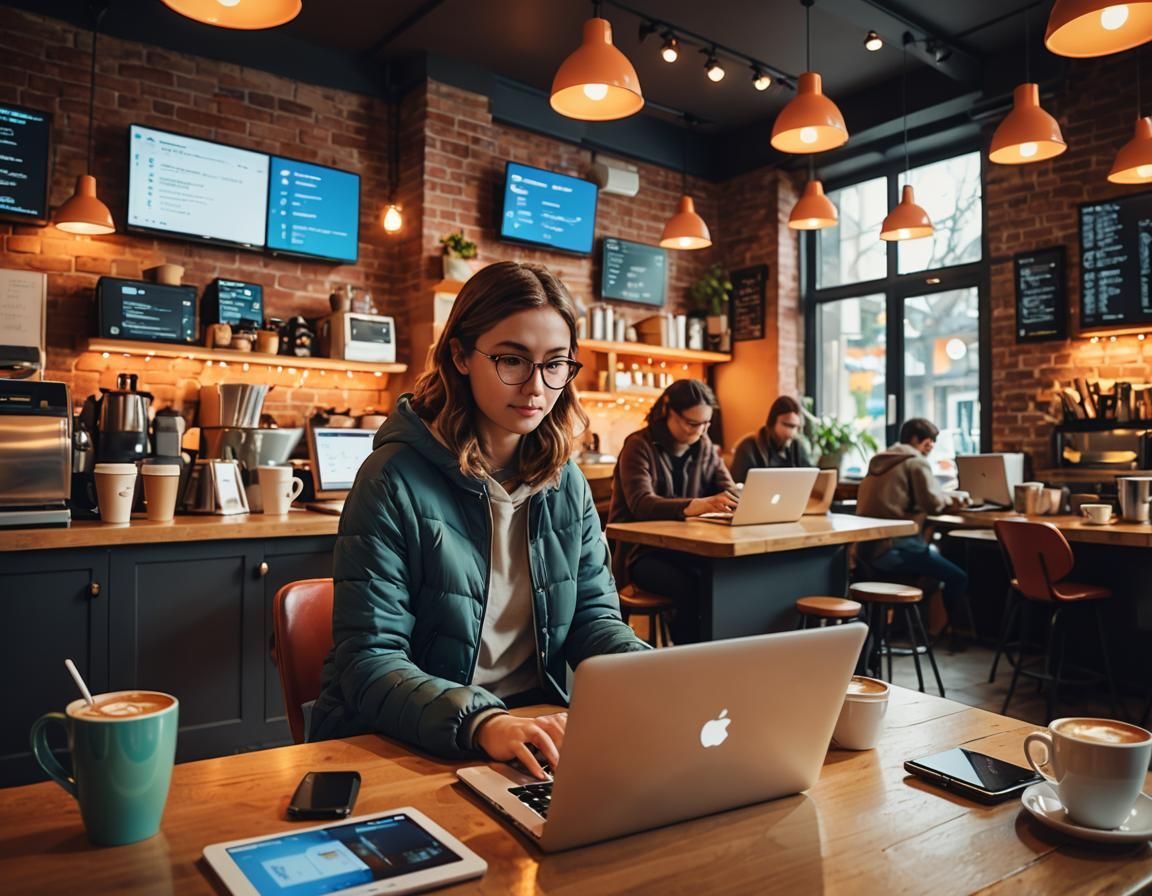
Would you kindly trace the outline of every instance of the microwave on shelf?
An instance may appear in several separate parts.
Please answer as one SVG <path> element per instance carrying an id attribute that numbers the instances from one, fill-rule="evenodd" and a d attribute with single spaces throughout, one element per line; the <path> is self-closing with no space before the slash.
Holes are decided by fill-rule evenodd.
<path id="1" fill-rule="evenodd" d="M 394 363 L 396 359 L 396 337 L 393 317 L 349 311 L 339 311 L 322 318 L 318 322 L 317 333 L 322 353 L 333 359 L 384 363 Z"/>

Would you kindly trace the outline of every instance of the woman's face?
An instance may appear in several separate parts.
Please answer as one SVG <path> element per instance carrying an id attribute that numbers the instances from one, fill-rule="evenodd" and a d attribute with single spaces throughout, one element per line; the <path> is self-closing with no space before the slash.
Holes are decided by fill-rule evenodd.
<path id="1" fill-rule="evenodd" d="M 691 445 L 699 441 L 712 422 L 713 409 L 709 404 L 704 403 L 679 411 L 669 408 L 666 423 L 672 438 L 681 445 Z"/>
<path id="2" fill-rule="evenodd" d="M 534 431 L 552 409 L 563 390 L 551 388 L 544 383 L 545 376 L 558 383 L 567 373 L 564 363 L 554 363 L 544 368 L 529 366 L 551 361 L 560 362 L 571 357 L 571 333 L 562 316 L 552 307 L 525 310 L 512 314 L 477 338 L 474 350 L 466 353 L 457 339 L 451 341 L 457 370 L 469 377 L 472 394 L 480 413 L 478 425 L 490 441 L 526 435 Z M 523 377 L 523 383 L 513 384 Z"/>

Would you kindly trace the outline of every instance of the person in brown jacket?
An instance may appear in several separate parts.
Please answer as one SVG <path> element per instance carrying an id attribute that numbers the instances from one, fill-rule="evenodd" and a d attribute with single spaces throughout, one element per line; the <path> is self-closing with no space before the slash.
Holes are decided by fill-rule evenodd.
<path id="1" fill-rule="evenodd" d="M 677 380 L 664 391 L 647 415 L 647 426 L 626 438 L 614 472 L 608 523 L 684 519 L 705 513 L 734 511 L 738 502 L 733 480 L 717 449 L 706 433 L 718 403 L 711 389 L 701 381 Z M 614 552 L 613 571 L 619 587 L 629 583 L 676 600 L 677 609 L 671 625 L 673 642 L 684 643 L 699 640 L 698 612 L 701 578 L 700 559 L 682 552 L 621 543 Z"/>

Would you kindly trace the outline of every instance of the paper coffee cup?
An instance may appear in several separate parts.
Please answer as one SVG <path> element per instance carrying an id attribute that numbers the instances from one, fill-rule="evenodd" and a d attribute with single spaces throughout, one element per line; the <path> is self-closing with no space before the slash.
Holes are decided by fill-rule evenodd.
<path id="1" fill-rule="evenodd" d="M 130 522 L 138 471 L 136 465 L 131 463 L 102 463 L 94 465 L 93 470 L 101 522 L 121 524 Z"/>
<path id="2" fill-rule="evenodd" d="M 832 736 L 833 745 L 845 750 L 865 750 L 874 748 L 882 731 L 889 700 L 890 688 L 886 682 L 863 676 L 853 676 L 849 683 L 846 696 Z"/>
<path id="3" fill-rule="evenodd" d="M 283 515 L 289 512 L 291 504 L 300 494 L 303 488 L 303 482 L 293 476 L 293 468 L 286 466 L 261 466 L 257 467 L 263 513 L 271 515 Z"/>
<path id="4" fill-rule="evenodd" d="M 162 464 L 150 465 L 146 464 L 141 469 L 144 485 L 147 519 L 155 521 L 168 521 L 173 519 L 178 495 L 181 469 L 177 464 Z"/>

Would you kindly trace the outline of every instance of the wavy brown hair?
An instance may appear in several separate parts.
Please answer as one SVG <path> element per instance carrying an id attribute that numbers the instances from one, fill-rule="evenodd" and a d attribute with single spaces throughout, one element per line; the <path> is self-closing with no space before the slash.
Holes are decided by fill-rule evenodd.
<path id="1" fill-rule="evenodd" d="M 431 354 L 428 367 L 416 383 L 410 405 L 425 422 L 435 422 L 440 435 L 458 458 L 462 473 L 480 478 L 493 472 L 478 437 L 476 422 L 477 409 L 468 377 L 457 370 L 450 341 L 457 339 L 465 353 L 473 351 L 479 338 L 511 314 L 541 308 L 554 308 L 564 320 L 570 333 L 570 350 L 573 358 L 577 353 L 576 314 L 573 300 L 561 281 L 543 266 L 510 262 L 498 262 L 482 269 L 467 281 L 454 302 L 450 316 Z M 577 400 L 574 384 L 565 385 L 552 409 L 535 430 L 522 438 L 518 458 L 518 477 L 531 487 L 553 478 L 567 462 L 575 435 L 590 422 Z"/>

